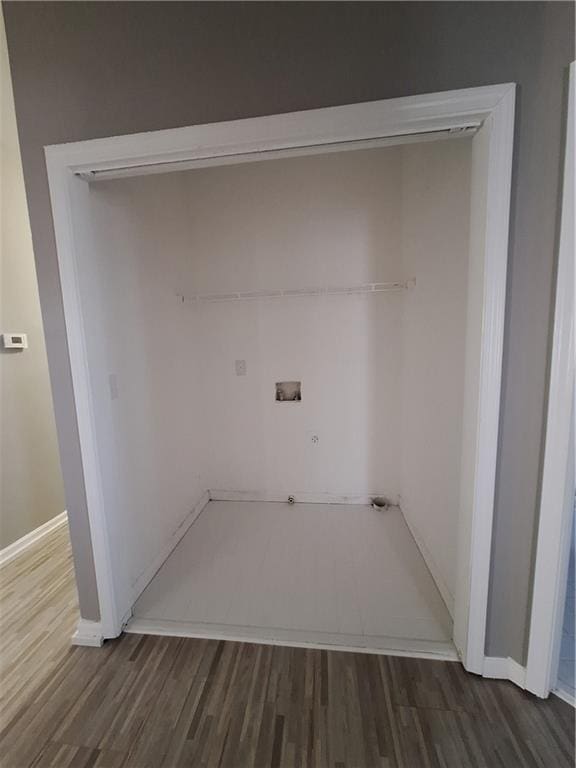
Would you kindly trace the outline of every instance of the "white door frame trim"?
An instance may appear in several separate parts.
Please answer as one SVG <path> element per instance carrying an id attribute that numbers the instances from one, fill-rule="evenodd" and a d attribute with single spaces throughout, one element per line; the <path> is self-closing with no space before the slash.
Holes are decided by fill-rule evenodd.
<path id="1" fill-rule="evenodd" d="M 115 597 L 103 493 L 95 436 L 95 426 L 79 288 L 71 202 L 79 184 L 86 184 L 85 178 L 120 176 L 167 171 L 167 164 L 177 163 L 178 170 L 199 165 L 227 163 L 338 149 L 346 142 L 363 142 L 482 126 L 488 121 L 490 128 L 488 163 L 481 350 L 479 363 L 478 406 L 475 416 L 476 445 L 472 500 L 470 561 L 458 578 L 468 585 L 469 601 L 460 651 L 464 665 L 471 671 L 483 673 L 501 386 L 501 376 L 509 228 L 509 213 L 514 124 L 515 84 L 504 84 L 195 126 L 50 146 L 45 148 L 79 436 L 101 616 L 102 637 L 115 637 L 123 628 Z"/>
<path id="2" fill-rule="evenodd" d="M 575 364 L 574 329 L 575 296 L 574 173 L 575 152 L 574 147 L 576 84 L 574 61 L 570 67 L 570 72 L 561 220 L 548 405 L 543 472 L 526 678 L 526 689 L 545 698 L 555 686 L 558 661 L 558 654 L 565 595 L 572 510 L 571 505 L 566 504 L 566 493 L 573 493 L 574 466 L 569 467 L 571 431 L 570 414 L 574 408 Z"/>

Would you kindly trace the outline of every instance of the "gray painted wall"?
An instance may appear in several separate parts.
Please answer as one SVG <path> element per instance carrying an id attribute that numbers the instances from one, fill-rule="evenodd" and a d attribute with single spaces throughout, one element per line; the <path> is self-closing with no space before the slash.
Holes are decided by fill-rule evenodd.
<path id="1" fill-rule="evenodd" d="M 0 164 L 0 332 L 27 332 L 29 347 L 26 351 L 0 350 L 0 550 L 64 511 L 65 506 L 47 361 L 22 167 L 20 156 L 4 26 L 0 17 L 0 89 L 1 99 Z"/>
<path id="2" fill-rule="evenodd" d="M 500 442 L 489 623 L 488 653 L 524 661 L 525 655 L 541 462 L 560 168 L 565 69 L 574 56 L 574 10 L 571 3 L 446 2 L 400 3 L 4 3 L 20 137 L 60 437 L 62 459 L 83 616 L 94 619 L 98 612 L 89 537 L 46 174 L 42 148 L 46 144 L 511 81 L 519 84 Z"/>

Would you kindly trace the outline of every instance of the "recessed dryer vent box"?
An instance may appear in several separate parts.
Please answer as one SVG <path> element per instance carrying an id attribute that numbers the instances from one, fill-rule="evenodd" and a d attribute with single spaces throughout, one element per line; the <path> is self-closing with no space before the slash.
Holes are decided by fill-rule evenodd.
<path id="1" fill-rule="evenodd" d="M 287 382 L 276 382 L 276 401 L 281 402 L 292 402 L 301 401 L 301 382 L 297 381 L 291 381 Z"/>
<path id="2" fill-rule="evenodd" d="M 2 333 L 3 348 L 8 349 L 22 350 L 28 348 L 27 334 L 21 333 Z"/>

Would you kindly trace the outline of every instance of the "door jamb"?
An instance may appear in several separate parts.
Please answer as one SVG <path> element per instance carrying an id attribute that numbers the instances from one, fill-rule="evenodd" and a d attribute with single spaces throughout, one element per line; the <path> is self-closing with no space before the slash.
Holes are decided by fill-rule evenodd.
<path id="1" fill-rule="evenodd" d="M 573 451 L 570 412 L 574 420 L 575 352 L 574 344 L 575 268 L 574 170 L 575 156 L 574 144 L 576 87 L 575 62 L 570 67 L 563 188 L 552 350 L 543 472 L 526 676 L 526 689 L 539 696 L 546 698 L 555 685 L 565 594 L 573 504 L 566 503 L 567 493 L 574 499 L 574 478 Z"/>

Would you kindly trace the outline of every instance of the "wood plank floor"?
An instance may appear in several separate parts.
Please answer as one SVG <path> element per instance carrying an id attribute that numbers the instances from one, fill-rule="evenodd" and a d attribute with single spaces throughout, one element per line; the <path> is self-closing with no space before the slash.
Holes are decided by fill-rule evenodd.
<path id="1" fill-rule="evenodd" d="M 574 765 L 574 711 L 558 698 L 540 702 L 509 683 L 484 680 L 468 674 L 456 663 L 184 638 L 125 635 L 100 649 L 68 647 L 76 601 L 68 545 L 59 531 L 20 561 L 0 570 L 2 582 L 2 652 L 8 662 L 2 666 L 2 692 L 5 717 L 0 735 L 0 764 L 2 768 L 41 767 L 72 768 L 154 768 L 178 766 L 281 767 L 372 768 L 525 767 L 552 768 Z"/>
<path id="2" fill-rule="evenodd" d="M 24 555 L 17 557 L 0 567 L 0 728 L 15 714 L 28 694 L 32 694 L 44 677 L 56 668 L 69 647 L 78 616 L 78 607 L 68 529 L 64 524 L 42 539 L 41 543 L 28 549 Z"/>

